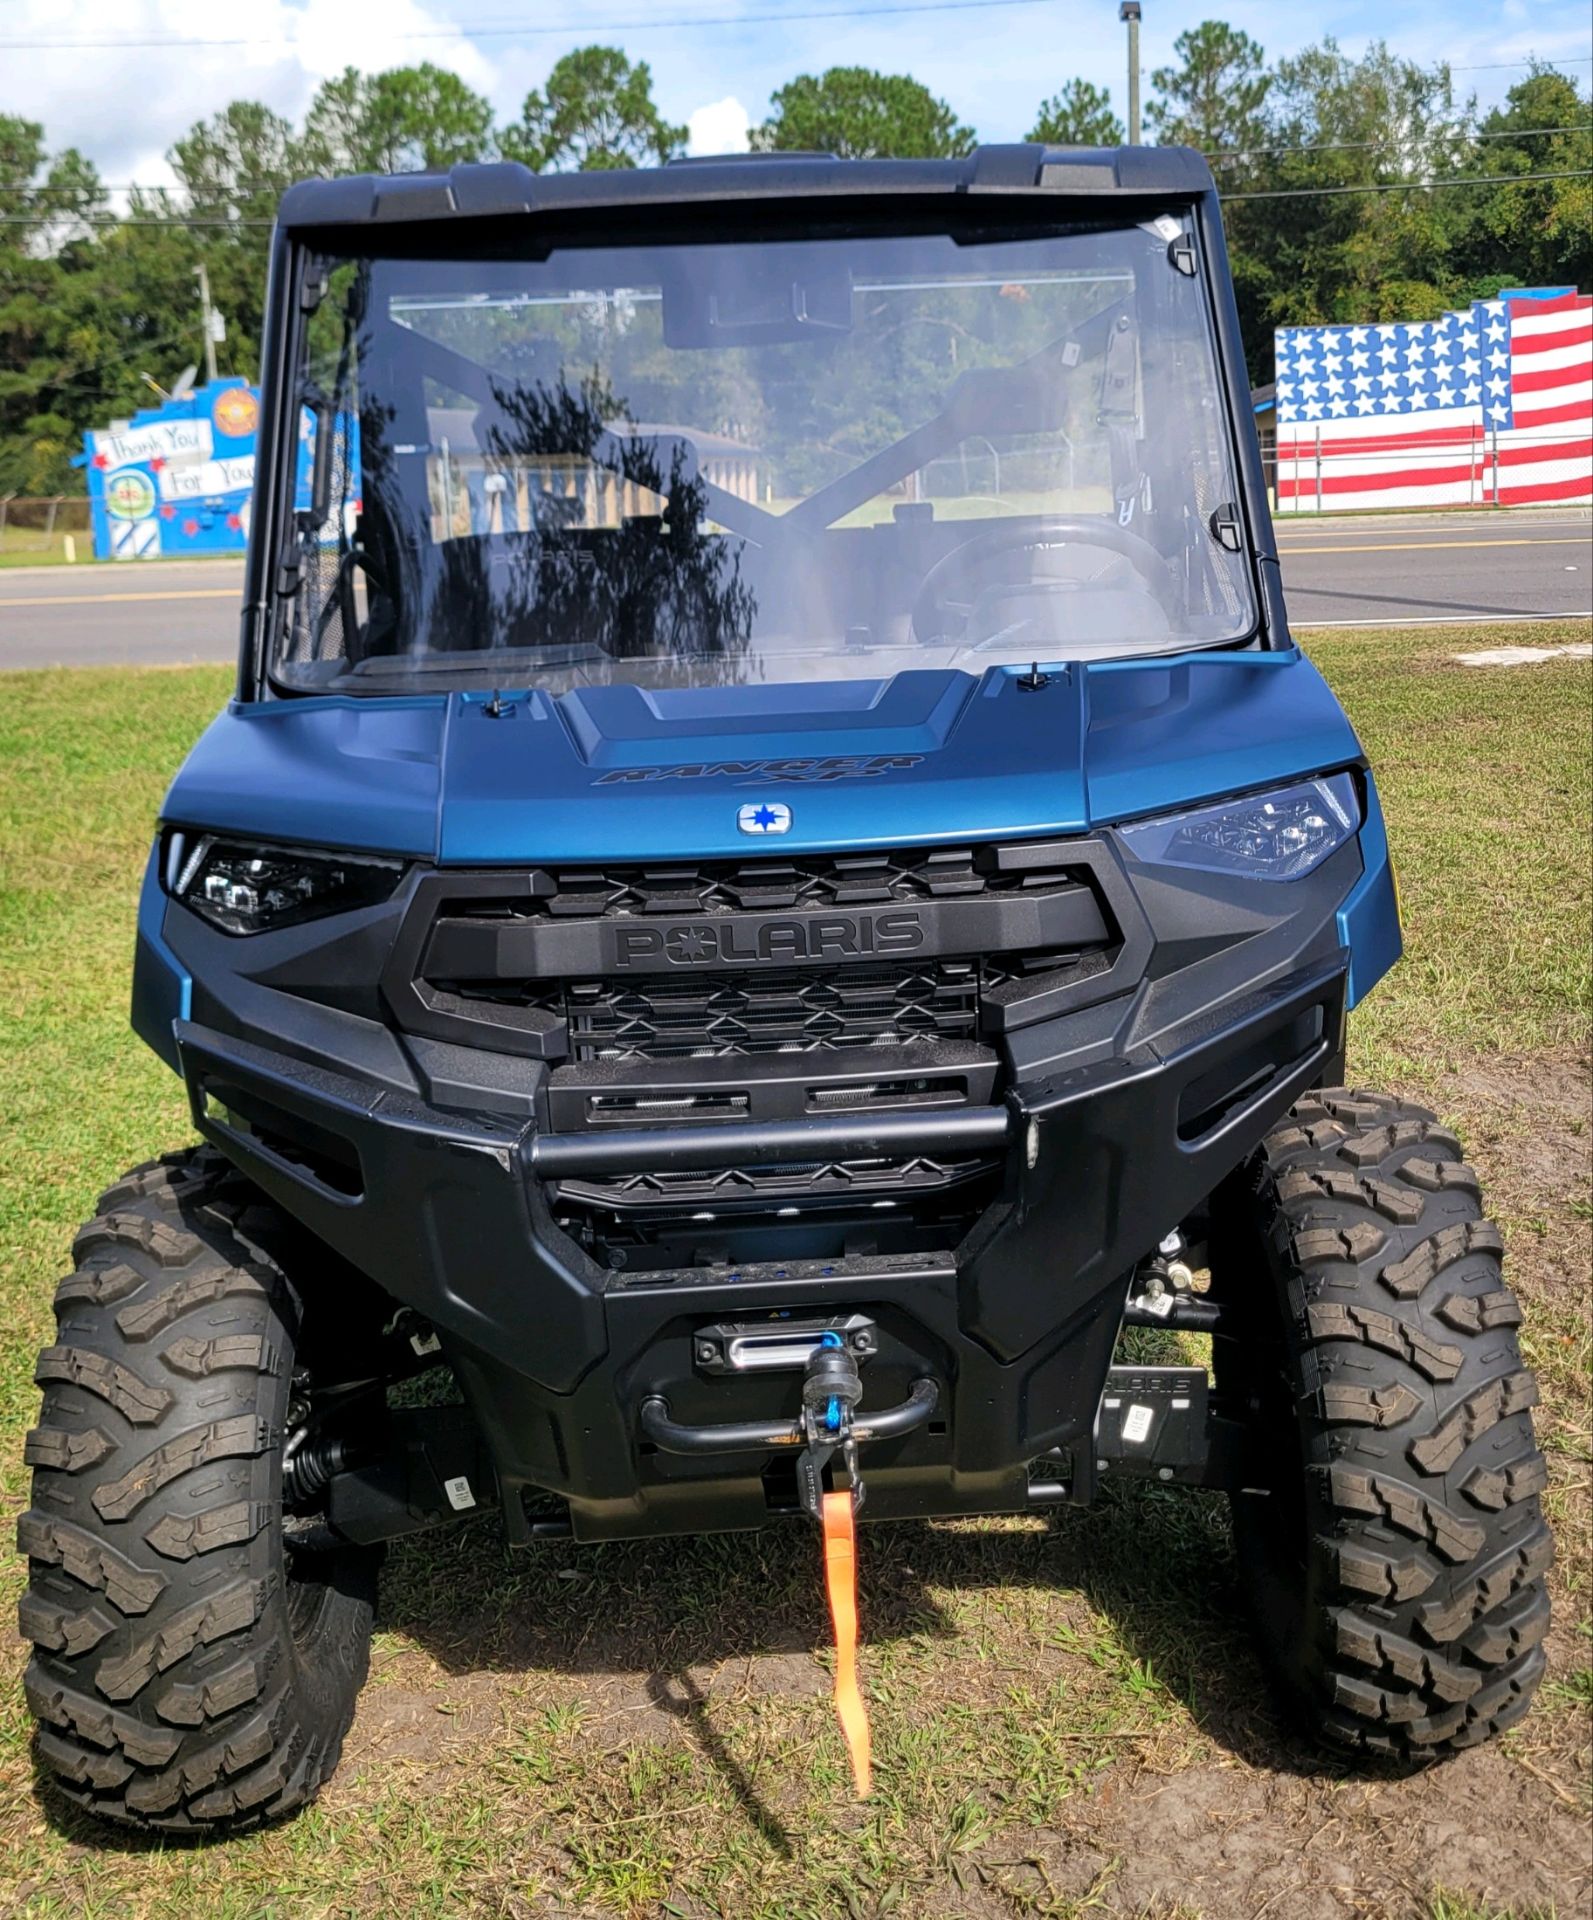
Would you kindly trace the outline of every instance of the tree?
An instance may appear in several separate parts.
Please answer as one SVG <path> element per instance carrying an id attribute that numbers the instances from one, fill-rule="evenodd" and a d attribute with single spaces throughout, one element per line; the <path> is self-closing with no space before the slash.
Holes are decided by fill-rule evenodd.
<path id="1" fill-rule="evenodd" d="M 92 243 L 85 229 L 86 218 L 104 213 L 104 194 L 94 167 L 72 148 L 50 157 L 41 125 L 17 116 L 0 115 L 0 490 L 38 495 L 70 486 L 69 457 L 76 450 L 72 403 L 83 378 L 86 341 L 74 336 L 64 307 L 71 265 Z"/>
<path id="2" fill-rule="evenodd" d="M 167 158 L 185 194 L 197 208 L 203 202 L 224 212 L 241 208 L 252 212 L 257 204 L 271 204 L 302 170 L 300 150 L 290 123 L 259 102 L 235 101 L 210 119 L 195 124 L 169 151 Z"/>
<path id="3" fill-rule="evenodd" d="M 890 157 L 939 158 L 969 153 L 977 140 L 972 130 L 958 122 L 951 107 L 906 75 L 884 75 L 862 67 L 832 68 L 819 77 L 801 75 L 773 94 L 771 116 L 751 133 L 753 150 L 820 151 L 847 158 Z"/>
<path id="4" fill-rule="evenodd" d="M 305 123 L 302 154 L 311 171 L 326 173 L 431 171 L 491 157 L 495 150 L 491 105 L 453 73 L 427 62 L 366 77 L 353 67 L 323 83 L 311 105 Z"/>
<path id="5" fill-rule="evenodd" d="M 1357 57 L 1347 55 L 1331 37 L 1278 65 L 1270 98 L 1269 152 L 1255 165 L 1249 183 L 1296 196 L 1241 206 L 1238 228 L 1246 255 L 1263 263 L 1250 306 L 1267 335 L 1276 323 L 1433 318 L 1461 298 L 1451 259 L 1451 238 L 1463 211 L 1457 197 L 1413 184 L 1453 175 L 1469 147 L 1472 104 L 1456 100 L 1447 67 L 1428 68 L 1394 55 L 1379 41 Z"/>
<path id="6" fill-rule="evenodd" d="M 20 117 L 0 114 L 0 243 L 0 254 L 35 252 L 47 247 L 54 236 L 81 231 L 83 219 L 104 208 L 104 193 L 96 169 L 75 149 L 67 149 L 51 158 L 46 151 L 43 126 Z"/>
<path id="7" fill-rule="evenodd" d="M 1593 103 L 1567 75 L 1536 65 L 1527 79 L 1510 88 L 1505 106 L 1490 113 L 1478 129 L 1482 135 L 1465 168 L 1475 174 L 1518 176 L 1499 186 L 1472 188 L 1461 196 L 1466 221 L 1456 241 L 1456 265 L 1482 295 L 1505 285 L 1569 285 L 1586 290 L 1593 285 Z M 1529 181 L 1528 174 L 1557 174 L 1559 178 Z"/>
<path id="8" fill-rule="evenodd" d="M 556 62 L 542 91 L 533 90 L 525 99 L 519 124 L 504 130 L 501 142 L 505 157 L 518 158 L 537 171 L 569 169 L 606 170 L 662 162 L 683 151 L 687 128 L 666 123 L 652 98 L 650 69 L 645 62 L 632 64 L 620 49 L 593 45 L 573 51 Z"/>
<path id="9" fill-rule="evenodd" d="M 1107 147 L 1122 145 L 1125 137 L 1124 126 L 1111 109 L 1109 92 L 1076 77 L 1040 106 L 1035 125 L 1027 136 L 1029 140 L 1064 146 Z"/>
<path id="10" fill-rule="evenodd" d="M 341 74 L 325 80 L 316 92 L 305 117 L 302 145 L 306 166 L 311 173 L 329 175 L 365 170 L 368 158 L 364 150 L 363 120 L 367 82 L 357 69 L 348 66 Z"/>
<path id="11" fill-rule="evenodd" d="M 221 364 L 238 373 L 250 373 L 258 362 L 271 221 L 281 194 L 293 180 L 313 170 L 290 123 L 257 101 L 234 101 L 213 117 L 192 127 L 166 155 L 181 187 L 177 194 L 159 196 L 152 211 L 192 219 L 193 252 L 208 269 L 213 300 L 228 328 Z M 148 235 L 140 235 L 142 254 L 169 260 L 178 274 L 173 295 L 192 310 L 191 258 L 185 267 Z"/>
<path id="12" fill-rule="evenodd" d="M 1271 82 L 1262 47 L 1244 33 L 1220 21 L 1209 20 L 1179 35 L 1173 46 L 1179 65 L 1157 69 L 1150 77 L 1155 96 L 1147 107 L 1147 119 L 1163 144 L 1185 144 L 1209 154 L 1222 150 L 1247 149 L 1262 145 L 1266 138 L 1265 106 Z"/>

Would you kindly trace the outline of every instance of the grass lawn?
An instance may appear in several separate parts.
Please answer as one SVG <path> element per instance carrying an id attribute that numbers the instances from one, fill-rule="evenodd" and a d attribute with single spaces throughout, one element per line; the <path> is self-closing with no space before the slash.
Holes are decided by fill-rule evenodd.
<path id="1" fill-rule="evenodd" d="M 54 533 L 47 537 L 36 529 L 12 527 L 0 528 L 0 569 L 77 565 L 89 576 L 95 569 L 92 532 L 85 526 Z M 140 567 L 215 561 L 242 561 L 240 552 L 229 554 L 167 555 L 141 560 L 136 563 Z M 74 559 L 69 562 L 66 544 L 68 530 L 74 543 Z"/>
<path id="2" fill-rule="evenodd" d="M 1116 1914 L 1168 1920 L 1374 1916 L 1387 1920 L 1572 1920 L 1588 1903 L 1589 1643 L 1589 916 L 1593 674 L 1586 662 L 1468 671 L 1449 658 L 1490 639 L 1475 628 L 1313 634 L 1310 649 L 1342 696 L 1377 766 L 1402 882 L 1408 959 L 1353 1019 L 1352 1078 L 1415 1093 L 1461 1129 L 1502 1222 L 1544 1400 L 1539 1419 L 1560 1546 L 1550 1679 L 1532 1716 L 1504 1742 L 1423 1773 L 1353 1772 L 1301 1745 L 1274 1721 L 1246 1635 L 1220 1500 L 1116 1488 L 1088 1514 L 873 1530 L 862 1541 L 865 1672 L 874 1717 L 877 1799 L 857 1808 L 831 1718 L 816 1542 L 805 1529 L 695 1542 L 507 1554 L 492 1520 L 391 1554 L 372 1674 L 340 1772 L 317 1807 L 283 1829 L 216 1848 L 133 1844 L 92 1831 L 35 1784 L 20 1693 L 21 1648 L 0 1643 L 0 1914 L 38 1916 L 625 1915 L 790 1920 Z M 226 669 L 60 671 L 0 675 L 0 1485 L 6 1534 L 27 1496 L 20 1441 L 37 1408 L 31 1372 L 73 1228 L 121 1169 L 187 1137 L 176 1084 L 126 1031 L 134 893 L 165 781 L 229 687 Z M 1586 637 L 1566 622 L 1529 630 L 1543 644 Z M 7 1612 L 25 1569 L 1 1551 Z"/>
<path id="3" fill-rule="evenodd" d="M 67 564 L 66 533 L 58 530 L 47 536 L 37 529 L 8 526 L 0 529 L 0 568 Z M 76 560 L 80 563 L 92 560 L 92 535 L 85 529 L 73 529 L 72 533 L 75 545 Z"/>

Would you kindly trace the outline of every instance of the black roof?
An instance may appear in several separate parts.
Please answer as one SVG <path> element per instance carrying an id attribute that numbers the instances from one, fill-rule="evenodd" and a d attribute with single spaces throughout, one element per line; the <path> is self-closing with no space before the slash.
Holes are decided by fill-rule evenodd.
<path id="1" fill-rule="evenodd" d="M 1084 197 L 1117 194 L 1187 197 L 1211 190 L 1212 178 L 1203 156 L 1186 147 L 1067 148 L 1027 144 L 981 146 L 965 158 L 945 160 L 846 160 L 819 154 L 748 154 L 677 161 L 658 168 L 536 174 L 517 161 L 462 165 L 444 172 L 302 181 L 287 190 L 278 215 L 285 226 L 324 227 L 498 217 L 560 211 L 652 208 L 801 198 L 916 197 L 942 194 L 989 195 L 1042 192 Z"/>

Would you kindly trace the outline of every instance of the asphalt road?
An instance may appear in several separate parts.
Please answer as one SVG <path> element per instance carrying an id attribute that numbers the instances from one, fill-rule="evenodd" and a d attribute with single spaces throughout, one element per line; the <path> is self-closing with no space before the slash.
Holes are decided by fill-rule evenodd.
<path id="1" fill-rule="evenodd" d="M 1593 605 L 1593 520 L 1585 509 L 1415 516 L 1336 517 L 1323 522 L 1281 522 L 1278 530 L 1290 617 L 1296 626 L 1509 620 L 1590 615 Z M 217 562 L 0 570 L 0 668 L 126 663 L 155 665 L 235 658 L 241 563 Z"/>
<path id="2" fill-rule="evenodd" d="M 1322 521 L 1280 521 L 1277 531 L 1291 624 L 1302 629 L 1325 625 L 1390 625 L 1451 621 L 1480 622 L 1588 615 L 1593 608 L 1593 519 L 1585 509 L 1382 516 L 1333 516 Z"/>

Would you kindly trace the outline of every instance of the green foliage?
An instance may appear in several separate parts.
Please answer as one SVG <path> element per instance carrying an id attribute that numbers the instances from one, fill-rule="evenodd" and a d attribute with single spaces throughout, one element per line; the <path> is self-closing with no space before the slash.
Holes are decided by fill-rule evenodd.
<path id="1" fill-rule="evenodd" d="M 1593 281 L 1593 127 L 1588 104 L 1570 79 L 1548 67 L 1536 66 L 1529 77 L 1509 90 L 1506 106 L 1487 115 L 1479 131 L 1484 137 L 1468 160 L 1468 169 L 1484 176 L 1513 175 L 1507 183 L 1476 190 L 1466 196 L 1468 219 L 1461 242 L 1479 276 L 1493 275 L 1497 284 L 1568 284 L 1586 289 Z M 1537 182 L 1521 180 L 1519 176 L 1540 172 L 1572 176 Z"/>
<path id="2" fill-rule="evenodd" d="M 302 164 L 292 125 L 265 106 L 249 101 L 235 101 L 209 120 L 197 123 L 172 148 L 168 157 L 182 187 L 192 204 L 250 213 L 261 207 L 269 213 L 275 200 L 296 175 Z"/>
<path id="3" fill-rule="evenodd" d="M 1354 57 L 1329 38 L 1269 67 L 1261 46 L 1219 22 L 1207 21 L 1175 42 L 1179 65 L 1156 72 L 1149 118 L 1163 140 L 1184 140 L 1209 154 L 1219 189 L 1230 197 L 1225 216 L 1250 374 L 1256 382 L 1272 377 L 1272 331 L 1279 325 L 1428 318 L 1511 285 L 1593 283 L 1593 133 L 1587 96 L 1567 77 L 1541 65 L 1509 93 L 1507 106 L 1479 121 L 1474 99 L 1457 96 L 1447 64 L 1425 69 L 1376 42 Z M 1564 179 L 1433 189 L 1428 182 L 1546 172 L 1572 174 Z"/>
<path id="4" fill-rule="evenodd" d="M 1258 146 L 1265 137 L 1264 108 L 1273 80 L 1265 68 L 1263 49 L 1244 32 L 1210 19 L 1179 35 L 1173 45 L 1178 64 L 1156 70 L 1151 77 L 1156 97 L 1149 104 L 1147 118 L 1163 144 L 1187 144 L 1207 153 Z"/>
<path id="5" fill-rule="evenodd" d="M 1253 370 L 1270 368 L 1272 329 L 1279 324 L 1432 318 L 1461 295 L 1450 255 L 1457 196 L 1429 191 L 1383 191 L 1402 182 L 1452 177 L 1465 149 L 1469 106 L 1457 106 L 1447 68 L 1425 69 L 1392 55 L 1381 41 L 1353 59 L 1331 37 L 1275 67 L 1260 151 L 1217 166 L 1220 186 L 1294 195 L 1234 206 L 1230 238 L 1248 273 L 1247 344 Z"/>
<path id="6" fill-rule="evenodd" d="M 424 63 L 367 77 L 352 67 L 322 85 L 307 115 L 302 152 L 308 170 L 318 173 L 378 172 L 387 173 L 439 169 L 492 156 L 493 122 L 491 105 L 448 70 Z"/>
<path id="7" fill-rule="evenodd" d="M 892 157 L 921 158 L 955 157 L 969 152 L 977 142 L 975 132 L 958 122 L 951 108 L 910 76 L 881 74 L 862 67 L 836 67 L 817 77 L 802 74 L 772 95 L 770 117 L 751 134 L 755 150 L 820 151 L 847 158 Z"/>
<path id="8" fill-rule="evenodd" d="M 1039 107 L 1035 124 L 1026 137 L 1030 140 L 1066 146 L 1107 147 L 1120 145 L 1124 139 L 1124 126 L 1111 109 L 1109 92 L 1075 77 Z"/>
<path id="9" fill-rule="evenodd" d="M 42 126 L 20 117 L 0 114 L 0 492 L 40 493 L 60 487 L 76 437 L 70 393 L 77 358 L 63 302 L 82 249 L 80 243 L 52 245 L 52 236 L 66 233 L 103 205 L 103 193 L 93 166 L 72 148 L 50 158 Z"/>
<path id="10" fill-rule="evenodd" d="M 632 64 L 620 49 L 592 45 L 563 56 L 553 67 L 544 90 L 527 94 L 519 125 L 505 130 L 500 140 L 506 157 L 520 159 L 538 171 L 557 169 L 616 169 L 663 162 L 683 150 L 687 129 L 666 123 L 652 98 L 650 69 L 645 62 Z"/>
<path id="11" fill-rule="evenodd" d="M 651 71 L 614 47 L 587 46 L 562 57 L 513 123 L 497 129 L 488 103 L 451 72 L 427 63 L 370 75 L 351 67 L 322 84 L 297 128 L 258 102 L 239 100 L 192 128 L 169 151 L 175 186 L 134 196 L 125 221 L 113 217 L 93 164 L 73 149 L 51 152 L 45 129 L 23 116 L 0 115 L 0 491 L 36 494 L 80 490 L 70 462 L 83 430 L 149 402 L 145 373 L 164 385 L 203 355 L 193 269 L 202 260 L 228 329 L 222 371 L 249 376 L 259 361 L 269 223 L 284 185 L 307 174 L 433 168 L 503 155 L 541 170 L 649 165 L 682 151 L 686 129 L 667 123 L 653 99 Z M 1535 66 L 1487 116 L 1455 92 L 1447 68 L 1423 69 L 1376 43 L 1355 57 L 1329 39 L 1274 64 L 1247 34 L 1211 19 L 1178 36 L 1172 63 L 1154 72 L 1146 118 L 1161 141 L 1186 141 L 1207 153 L 1227 202 L 1225 218 L 1251 378 L 1271 378 L 1273 329 L 1280 324 L 1425 318 L 1518 284 L 1593 286 L 1593 118 L 1586 90 L 1549 66 Z M 968 152 L 976 138 L 947 104 L 910 76 L 838 67 L 782 86 L 751 140 L 756 149 L 816 149 L 846 156 L 940 157 Z M 1074 78 L 1038 106 L 1029 138 L 1059 144 L 1115 144 L 1123 135 L 1106 92 Z"/>

